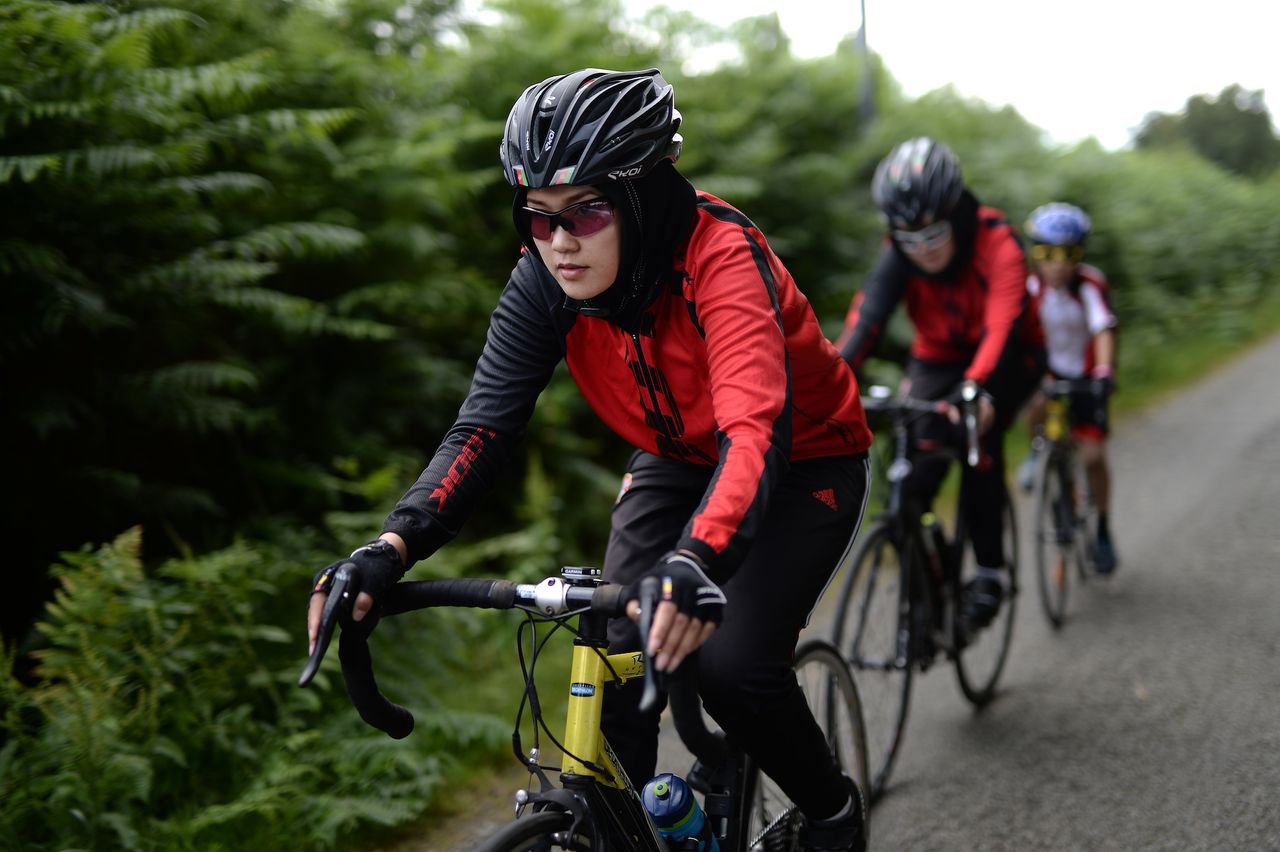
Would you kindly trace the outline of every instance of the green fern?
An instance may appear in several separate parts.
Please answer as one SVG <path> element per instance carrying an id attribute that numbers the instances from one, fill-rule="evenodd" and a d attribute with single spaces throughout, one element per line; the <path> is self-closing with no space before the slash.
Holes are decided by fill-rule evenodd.
<path id="1" fill-rule="evenodd" d="M 63 169 L 63 158 L 55 154 L 37 154 L 20 156 L 0 156 L 0 186 L 10 182 L 15 178 L 25 183 L 32 183 L 43 174 L 56 175 Z"/>
<path id="2" fill-rule="evenodd" d="M 330 258 L 348 254 L 364 247 L 368 240 L 360 231 L 345 226 L 313 222 L 273 223 L 230 240 L 216 244 L 212 248 L 244 259 L 265 258 L 273 260 L 302 259 L 311 257 Z"/>

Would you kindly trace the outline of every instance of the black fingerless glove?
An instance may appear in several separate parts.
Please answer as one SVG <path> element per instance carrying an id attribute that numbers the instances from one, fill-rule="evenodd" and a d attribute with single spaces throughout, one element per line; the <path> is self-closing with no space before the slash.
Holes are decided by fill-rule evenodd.
<path id="1" fill-rule="evenodd" d="M 353 563 L 356 567 L 357 582 L 355 591 L 368 593 L 376 603 L 382 594 L 401 579 L 407 570 L 395 546 L 388 541 L 379 539 L 358 548 L 348 557 L 334 562 L 320 570 L 314 579 L 312 593 L 328 593 L 337 570 L 346 563 Z"/>
<path id="2" fill-rule="evenodd" d="M 640 581 L 649 576 L 659 579 L 659 601 L 671 600 L 680 612 L 703 621 L 719 624 L 722 619 L 726 599 L 722 590 L 708 577 L 705 567 L 697 557 L 687 552 L 674 552 L 663 556 L 654 567 L 626 589 L 626 600 L 638 599 Z"/>

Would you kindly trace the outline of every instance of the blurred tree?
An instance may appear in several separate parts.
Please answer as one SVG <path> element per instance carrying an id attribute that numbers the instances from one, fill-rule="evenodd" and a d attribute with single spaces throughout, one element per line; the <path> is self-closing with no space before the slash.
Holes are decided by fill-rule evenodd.
<path id="1" fill-rule="evenodd" d="M 1181 114 L 1150 113 L 1145 119 L 1135 139 L 1138 148 L 1158 148 L 1181 144 L 1189 146 L 1203 157 L 1233 172 L 1255 177 L 1269 173 L 1280 164 L 1280 141 L 1273 129 L 1272 118 L 1266 106 L 1263 90 L 1246 90 L 1235 84 L 1223 89 L 1217 97 L 1199 95 L 1189 98 Z"/>

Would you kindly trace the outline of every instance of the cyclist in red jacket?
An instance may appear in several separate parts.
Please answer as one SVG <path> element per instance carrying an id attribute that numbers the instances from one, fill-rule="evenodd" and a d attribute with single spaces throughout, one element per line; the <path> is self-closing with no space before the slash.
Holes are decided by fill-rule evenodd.
<path id="1" fill-rule="evenodd" d="M 837 765 L 797 683 L 790 664 L 800 631 L 858 529 L 865 505 L 870 439 L 856 381 L 820 328 L 810 305 L 753 222 L 725 202 L 693 187 L 674 167 L 682 143 L 672 87 L 654 70 L 632 73 L 587 69 L 531 85 L 512 106 L 500 151 L 505 176 L 515 189 L 513 215 L 524 249 L 496 306 L 470 391 L 435 456 L 386 520 L 381 537 L 352 554 L 373 597 L 356 602 L 359 616 L 416 561 L 427 557 L 454 536 L 521 437 L 536 401 L 562 359 L 586 400 L 608 426 L 635 447 L 614 509 L 604 574 L 634 590 L 644 575 L 660 577 L 668 590 L 646 638 L 624 618 L 610 624 L 612 650 L 654 649 L 659 670 L 673 670 L 695 648 L 705 709 L 806 814 L 806 850 L 863 849 L 861 794 Z M 639 712 L 637 683 L 609 692 L 602 724 L 628 775 L 639 784 L 655 772 L 659 714 Z M 333 564 L 319 574 L 307 623 L 313 638 Z"/>
<path id="2" fill-rule="evenodd" d="M 978 390 L 982 459 L 977 469 L 964 468 L 970 501 L 963 507 L 979 571 L 967 590 L 962 613 L 971 628 L 986 626 L 997 613 L 1008 582 L 1006 557 L 1002 550 L 1002 507 L 1005 498 L 1003 436 L 1044 372 L 1043 338 L 1036 317 L 1028 310 L 1025 257 L 1019 240 L 1002 211 L 982 205 L 963 182 L 958 160 L 946 145 L 924 136 L 899 143 L 878 166 L 871 185 L 872 197 L 889 225 L 885 245 L 864 286 L 852 302 L 838 347 L 855 371 L 873 349 L 894 309 L 903 301 L 915 331 L 903 381 L 912 397 L 929 400 L 953 399 L 964 384 Z M 945 462 L 917 464 L 911 486 L 926 504 L 932 500 L 946 472 Z M 944 418 L 925 418 L 918 424 L 914 439 L 924 442 L 964 441 Z"/>
<path id="3" fill-rule="evenodd" d="M 1104 446 L 1108 429 L 1108 401 L 1115 388 L 1116 317 L 1111 308 L 1107 281 L 1100 269 L 1081 262 L 1092 225 L 1087 213 L 1074 205 L 1057 202 L 1036 207 L 1027 221 L 1026 232 L 1033 242 L 1031 253 L 1034 271 L 1026 283 L 1046 336 L 1049 372 L 1053 377 L 1067 379 L 1092 378 L 1090 392 L 1072 393 L 1069 404 L 1072 437 L 1078 447 L 1098 514 L 1094 557 L 1097 571 L 1105 575 L 1115 571 L 1118 561 L 1108 522 L 1110 475 Z M 1028 429 L 1033 438 L 1032 452 L 1018 470 L 1019 485 L 1030 492 L 1034 478 L 1037 436 L 1044 421 L 1044 397 L 1037 393 L 1028 407 Z"/>

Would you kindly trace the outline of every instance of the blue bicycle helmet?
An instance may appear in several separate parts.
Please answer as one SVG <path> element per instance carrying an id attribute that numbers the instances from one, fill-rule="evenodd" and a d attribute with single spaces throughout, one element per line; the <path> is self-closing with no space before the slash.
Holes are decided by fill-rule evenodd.
<path id="1" fill-rule="evenodd" d="M 1091 219 L 1078 207 L 1067 203 L 1055 202 L 1040 206 L 1031 212 L 1026 224 L 1027 235 L 1036 243 L 1059 246 L 1083 246 L 1091 229 Z"/>

